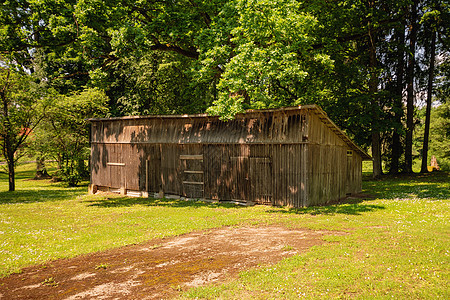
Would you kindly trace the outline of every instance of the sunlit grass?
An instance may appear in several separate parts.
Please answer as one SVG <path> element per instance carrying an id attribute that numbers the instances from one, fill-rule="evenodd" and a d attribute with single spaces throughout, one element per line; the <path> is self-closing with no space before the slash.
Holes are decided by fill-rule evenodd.
<path id="1" fill-rule="evenodd" d="M 62 257 L 69 257 L 145 241 L 150 239 L 171 236 L 204 229 L 244 223 L 249 224 L 264 222 L 272 222 L 273 215 L 264 213 L 267 207 L 260 206 L 249 208 L 235 205 L 184 201 L 180 200 L 135 198 L 122 197 L 117 195 L 86 195 L 87 185 L 74 188 L 66 188 L 63 184 L 46 181 L 38 181 L 28 180 L 34 176 L 33 164 L 18 167 L 16 192 L 8 192 L 7 178 L 5 173 L 0 175 L 0 277 L 19 270 L 23 267 Z"/>
<path id="2" fill-rule="evenodd" d="M 224 284 L 211 285 L 187 291 L 182 297 L 190 298 L 255 299 L 340 298 L 405 298 L 420 299 L 449 298 L 448 288 L 449 270 L 449 218 L 450 180 L 448 174 L 440 172 L 424 175 L 389 177 L 378 180 L 367 180 L 363 182 L 364 193 L 373 195 L 374 199 L 350 199 L 343 204 L 297 209 L 263 206 L 245 207 L 226 204 L 209 203 L 162 199 L 131 198 L 109 195 L 86 196 L 87 187 L 66 188 L 63 184 L 29 180 L 34 174 L 34 165 L 26 165 L 18 168 L 17 192 L 7 192 L 6 174 L 0 174 L 0 276 L 20 271 L 23 267 L 62 257 L 69 257 L 168 236 L 223 226 L 257 225 L 277 223 L 287 227 L 323 230 L 337 230 L 348 234 L 324 236 L 326 243 L 301 254 L 284 260 L 276 265 L 252 269 L 241 273 L 239 277 Z"/>
<path id="3" fill-rule="evenodd" d="M 373 162 L 371 161 L 363 161 L 362 164 L 362 172 L 364 176 L 368 176 L 368 177 L 372 176 L 373 166 Z M 413 159 L 413 164 L 412 168 L 413 172 L 418 173 L 420 172 L 421 166 L 421 160 L 417 159 L 415 159 L 414 161 Z M 383 171 L 386 175 L 389 171 L 389 170 L 384 163 L 382 165 Z"/>
<path id="4" fill-rule="evenodd" d="M 449 221 L 450 179 L 448 173 L 435 173 L 426 175 L 388 177 L 383 180 L 364 181 L 364 192 L 378 196 L 376 199 L 338 205 L 294 210 L 289 210 L 291 218 L 278 221 L 290 226 L 301 227 L 304 221 L 315 220 L 315 229 L 339 229 L 350 234 L 324 237 L 329 243 L 313 248 L 307 252 L 284 260 L 276 265 L 253 269 L 241 273 L 238 279 L 232 280 L 224 284 L 218 284 L 195 288 L 184 293 L 182 298 L 217 299 L 334 299 L 338 298 L 379 299 L 391 298 L 398 299 L 448 299 L 450 295 L 448 284 L 450 277 L 449 240 L 450 232 Z"/>

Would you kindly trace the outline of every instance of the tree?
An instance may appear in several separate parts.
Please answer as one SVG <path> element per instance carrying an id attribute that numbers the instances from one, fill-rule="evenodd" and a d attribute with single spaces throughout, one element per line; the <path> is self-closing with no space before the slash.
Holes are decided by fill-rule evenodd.
<path id="1" fill-rule="evenodd" d="M 401 137 L 404 131 L 402 121 L 404 114 L 403 100 L 404 80 L 405 52 L 405 21 L 402 21 L 400 26 L 395 29 L 396 48 L 395 84 L 393 90 L 393 98 L 392 111 L 394 122 L 391 146 L 391 154 L 389 166 L 390 166 L 389 173 L 392 174 L 397 174 L 400 169 L 400 158 L 403 151 L 402 148 Z"/>
<path id="2" fill-rule="evenodd" d="M 0 70 L 0 142 L 3 155 L 5 158 L 8 166 L 9 182 L 9 191 L 15 191 L 15 166 L 19 157 L 18 152 L 23 147 L 25 142 L 34 129 L 44 117 L 44 112 L 47 105 L 44 96 L 28 75 L 20 73 L 12 67 L 2 66 Z"/>
<path id="3" fill-rule="evenodd" d="M 369 62 L 368 66 L 369 76 L 368 91 L 370 96 L 372 112 L 372 116 L 373 118 L 371 131 L 372 145 L 373 171 L 373 177 L 380 177 L 383 173 L 382 169 L 381 154 L 380 128 L 378 128 L 378 120 L 380 119 L 379 112 L 378 86 L 378 79 L 377 60 L 377 42 L 378 38 L 376 33 L 374 31 L 374 22 L 371 17 L 367 17 L 367 26 L 369 41 L 368 40 L 369 56 Z M 368 6 L 369 11 L 373 12 L 375 8 L 375 4 L 374 1 L 369 1 Z"/>
<path id="4" fill-rule="evenodd" d="M 431 108 L 430 126 L 429 135 L 429 145 L 428 152 L 429 156 L 435 156 L 442 171 L 443 170 L 450 170 L 450 105 L 447 101 Z M 426 123 L 422 122 L 418 124 L 415 134 L 415 139 L 414 148 L 420 152 L 423 145 L 424 132 Z M 426 113 L 426 108 L 422 108 L 418 113 L 423 118 Z"/>
<path id="5" fill-rule="evenodd" d="M 237 113 L 249 108 L 269 108 L 317 102 L 326 94 L 324 79 L 333 70 L 333 62 L 327 54 L 313 48 L 314 44 L 318 42 L 314 33 L 319 25 L 316 18 L 309 14 L 302 12 L 300 3 L 282 0 L 276 1 L 255 1 L 230 2 L 229 7 L 225 9 L 220 21 L 227 26 L 215 27 L 205 30 L 207 44 L 203 45 L 206 49 L 201 52 L 200 58 L 202 63 L 201 73 L 212 78 L 218 78 L 218 98 L 208 110 L 211 113 L 220 115 L 225 118 L 232 118 Z"/>
<path id="6" fill-rule="evenodd" d="M 430 54 L 430 60 L 428 74 L 427 94 L 426 107 L 425 123 L 423 143 L 422 152 L 422 156 L 421 173 L 428 173 L 427 167 L 428 155 L 428 147 L 430 131 L 430 124 L 431 110 L 433 89 L 434 73 L 435 66 L 436 38 L 436 30 L 432 29 L 431 39 Z"/>
<path id="7" fill-rule="evenodd" d="M 381 176 L 383 151 L 387 151 L 383 143 L 390 128 L 398 128 L 400 132 L 402 105 L 393 106 L 393 98 L 392 84 L 394 65 L 398 60 L 392 55 L 393 39 L 398 39 L 398 52 L 404 53 L 400 45 L 401 34 L 397 38 L 393 34 L 394 30 L 401 27 L 404 16 L 405 1 L 371 1 L 355 2 L 338 1 L 327 2 L 314 9 L 319 22 L 324 28 L 321 33 L 323 44 L 331 58 L 335 61 L 337 83 L 339 90 L 332 90 L 331 96 L 339 99 L 329 114 L 334 114 L 338 124 L 353 135 L 360 144 L 371 145 L 372 151 L 374 176 Z M 397 77 L 400 82 L 400 95 L 394 98 L 401 103 L 402 74 Z M 391 117 L 392 111 L 396 111 L 397 119 Z"/>
<path id="8" fill-rule="evenodd" d="M 427 168 L 430 132 L 432 98 L 436 95 L 441 96 L 439 92 L 435 93 L 435 67 L 436 63 L 439 69 L 440 65 L 446 66 L 445 56 L 448 60 L 448 52 L 446 56 L 445 50 L 448 49 L 448 36 L 449 30 L 450 12 L 446 6 L 439 1 L 429 0 L 427 4 L 426 10 L 422 17 L 421 23 L 424 24 L 425 29 L 421 37 L 420 41 L 425 49 L 425 59 L 428 64 L 428 69 L 426 73 L 426 96 L 427 94 L 423 142 L 422 149 L 422 156 L 421 173 L 427 173 Z M 436 57 L 438 50 L 444 58 L 444 62 L 437 62 Z M 441 101 L 445 101 L 445 96 L 441 97 Z M 446 77 L 444 72 L 443 80 Z M 438 91 L 440 88 L 438 82 Z"/>
<path id="9" fill-rule="evenodd" d="M 8 60 L 25 69 L 31 74 L 35 72 L 35 67 L 46 68 L 46 80 L 63 92 L 70 91 L 86 83 L 88 78 L 87 67 L 98 64 L 98 60 L 88 60 L 88 56 L 83 54 L 83 46 L 80 42 L 80 31 L 74 10 L 77 0 L 53 0 L 43 1 L 21 0 L 11 0 L 3 3 L 0 7 L 0 54 L 8 58 Z M 36 58 L 40 59 L 40 64 L 36 64 Z"/>
<path id="10" fill-rule="evenodd" d="M 72 94 L 67 96 L 61 95 L 55 95 L 56 101 L 48 111 L 45 118 L 36 129 L 32 146 L 36 152 L 40 152 L 42 156 L 55 159 L 58 161 L 60 176 L 71 185 L 76 185 L 81 178 L 85 178 L 88 173 L 85 162 L 89 157 L 89 126 L 87 122 L 87 118 L 104 116 L 107 110 L 106 105 L 108 100 L 104 92 L 94 88 L 95 89 L 86 89 L 81 92 Z"/>
<path id="11" fill-rule="evenodd" d="M 41 73 L 40 78 L 63 95 L 69 95 L 75 91 L 81 92 L 85 87 L 96 87 L 104 90 L 109 98 L 110 116 L 137 114 L 194 113 L 207 111 L 225 118 L 233 118 L 235 114 L 249 108 L 266 108 L 311 103 L 319 104 L 339 126 L 365 148 L 371 147 L 374 159 L 374 176 L 382 174 L 382 158 L 393 174 L 403 170 L 412 172 L 412 133 L 414 125 L 415 97 L 414 91 L 421 87 L 413 84 L 422 79 L 420 70 L 427 64 L 420 60 L 425 45 L 422 37 L 426 32 L 419 22 L 424 11 L 433 4 L 439 6 L 441 20 L 448 20 L 448 4 L 441 1 L 429 0 L 372 1 L 209 0 L 138 1 L 122 0 L 103 1 L 93 0 L 76 1 L 72 0 L 26 1 L 13 0 L 0 7 L 0 31 L 7 34 L 0 36 L 0 51 L 10 56 L 16 63 L 29 69 L 31 73 Z M 440 25 L 436 33 L 436 46 L 442 50 L 437 60 L 448 57 L 448 26 Z M 436 69 L 435 81 L 442 81 L 446 63 L 441 63 Z M 449 91 L 445 81 L 437 91 Z M 406 86 L 406 115 L 403 95 Z"/>
<path id="12" fill-rule="evenodd" d="M 414 113 L 414 78 L 416 63 L 416 43 L 418 28 L 418 0 L 413 0 L 410 6 L 409 27 L 410 25 L 409 42 L 408 63 L 406 72 L 407 88 L 407 109 L 406 132 L 405 157 L 405 171 L 408 173 L 413 173 L 412 166 L 413 157 L 412 154 L 413 132 L 414 128 L 414 119 L 413 121 Z"/>
<path id="13" fill-rule="evenodd" d="M 123 58 L 112 64 L 108 70 L 99 70 L 91 75 L 92 80 L 90 85 L 104 89 L 109 99 L 109 114 L 113 116 L 159 114 L 170 114 L 203 113 L 213 100 L 215 88 L 214 84 L 209 82 L 195 81 L 194 72 L 190 71 L 195 63 L 190 59 L 176 53 L 171 53 L 160 51 L 154 51 L 139 57 L 132 56 Z"/>

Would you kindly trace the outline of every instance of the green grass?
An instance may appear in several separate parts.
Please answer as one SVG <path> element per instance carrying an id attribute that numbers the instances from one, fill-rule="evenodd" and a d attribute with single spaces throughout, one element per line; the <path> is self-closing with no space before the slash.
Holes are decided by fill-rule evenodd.
<path id="1" fill-rule="evenodd" d="M 318 299 L 352 298 L 363 299 L 407 298 L 418 299 L 446 299 L 450 298 L 449 277 L 449 220 L 450 176 L 446 173 L 436 173 L 403 177 L 390 177 L 375 181 L 363 181 L 364 192 L 375 195 L 377 199 L 360 201 L 356 199 L 347 203 L 338 205 L 279 211 L 273 210 L 275 214 L 290 214 L 291 218 L 278 221 L 290 226 L 347 231 L 348 235 L 326 236 L 325 240 L 329 242 L 321 246 L 312 248 L 309 252 L 286 259 L 276 265 L 249 270 L 241 273 L 238 279 L 222 284 L 196 288 L 184 293 L 183 298 L 262 299 Z M 312 218 L 315 224 L 309 223 Z"/>
<path id="2" fill-rule="evenodd" d="M 17 175 L 17 192 L 8 192 L 7 174 L 0 174 L 0 277 L 15 272 L 19 272 L 21 268 L 53 259 L 68 257 L 146 241 L 152 239 L 183 234 L 192 231 L 244 223 L 251 224 L 270 222 L 275 217 L 263 212 L 268 208 L 260 206 L 248 209 L 237 205 L 196 202 L 188 202 L 180 200 L 134 198 L 115 196 L 86 195 L 87 187 L 66 188 L 63 184 L 28 180 L 33 177 L 33 165 L 26 165 L 18 168 Z"/>
<path id="3" fill-rule="evenodd" d="M 362 170 L 363 174 L 367 176 L 372 175 L 372 170 L 373 170 L 372 166 L 373 162 L 371 161 L 363 161 L 362 164 Z M 421 168 L 421 160 L 419 159 L 414 159 L 413 162 L 412 168 L 413 172 L 420 172 Z M 384 173 L 388 173 L 389 171 L 386 166 L 384 162 L 382 165 L 383 171 Z"/>
<path id="4" fill-rule="evenodd" d="M 193 231 L 229 225 L 282 224 L 286 227 L 344 231 L 346 235 L 328 235 L 324 237 L 327 243 L 312 248 L 307 252 L 288 258 L 273 266 L 264 266 L 242 272 L 238 278 L 225 283 L 191 289 L 183 294 L 182 298 L 263 299 L 296 299 L 300 297 L 311 299 L 353 298 L 364 299 L 404 298 L 421 299 L 449 298 L 449 220 L 450 178 L 448 173 L 436 172 L 425 175 L 386 177 L 381 180 L 364 180 L 363 185 L 364 193 L 373 195 L 374 199 L 351 199 L 339 205 L 294 209 L 264 206 L 245 207 L 222 204 L 160 199 L 129 198 L 117 196 L 85 196 L 86 186 L 66 189 L 62 184 L 28 180 L 33 174 L 33 165 L 25 165 L 18 168 L 17 192 L 7 192 L 6 174 L 0 174 L 0 276 L 5 276 L 24 267 L 57 258 L 74 256 L 129 244 L 138 243 L 154 238 L 177 235 Z M 290 246 L 286 245 L 286 251 L 290 250 Z"/>

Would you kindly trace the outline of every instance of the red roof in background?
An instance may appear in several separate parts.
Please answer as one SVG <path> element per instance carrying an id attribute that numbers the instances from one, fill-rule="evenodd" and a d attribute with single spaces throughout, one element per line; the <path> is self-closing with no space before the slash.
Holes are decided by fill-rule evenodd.
<path id="1" fill-rule="evenodd" d="M 19 134 L 20 135 L 26 135 L 26 136 L 30 135 L 30 134 L 32 131 L 32 129 L 28 128 L 22 128 Z"/>

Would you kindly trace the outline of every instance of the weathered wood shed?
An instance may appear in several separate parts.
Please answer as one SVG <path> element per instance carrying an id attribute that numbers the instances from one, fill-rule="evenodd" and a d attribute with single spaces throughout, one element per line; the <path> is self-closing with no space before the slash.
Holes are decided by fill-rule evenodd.
<path id="1" fill-rule="evenodd" d="M 108 191 L 137 196 L 174 195 L 181 197 L 300 207 L 322 204 L 343 198 L 347 195 L 361 191 L 362 171 L 362 160 L 372 159 L 348 138 L 327 116 L 316 104 L 278 109 L 252 110 L 236 115 L 235 120 L 223 121 L 218 117 L 203 114 L 193 115 L 168 115 L 91 119 L 91 192 Z"/>

